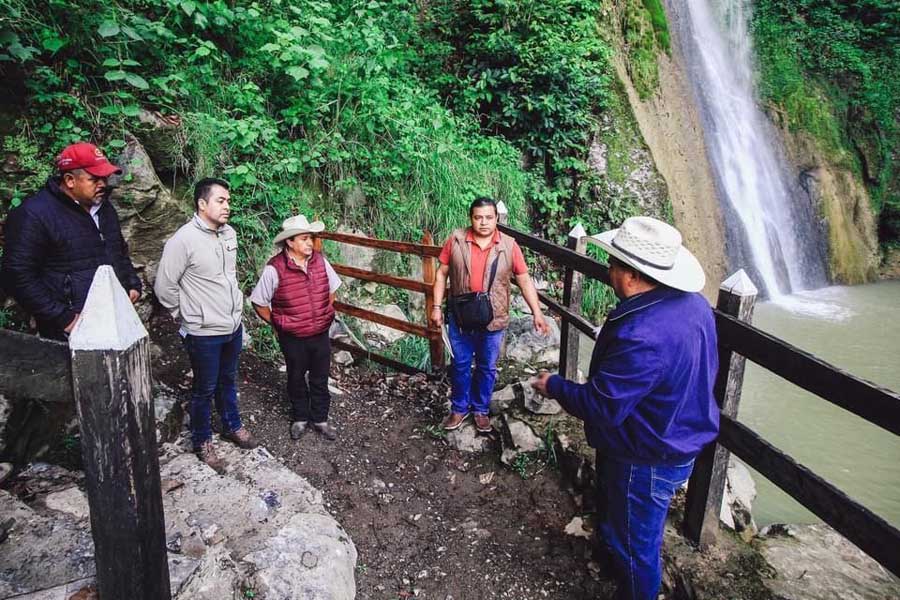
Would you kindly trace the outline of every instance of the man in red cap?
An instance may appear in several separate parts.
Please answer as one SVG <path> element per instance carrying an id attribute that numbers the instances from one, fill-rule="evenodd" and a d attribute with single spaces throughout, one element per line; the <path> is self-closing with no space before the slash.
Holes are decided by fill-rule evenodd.
<path id="1" fill-rule="evenodd" d="M 115 208 L 106 200 L 109 190 L 107 182 L 109 175 L 121 173 L 121 169 L 109 162 L 100 149 L 90 143 L 80 142 L 66 147 L 56 160 L 57 172 L 38 193 L 28 198 L 18 207 L 10 211 L 4 231 L 6 240 L 1 273 L 3 286 L 37 322 L 39 333 L 45 337 L 64 340 L 77 322 L 97 267 L 106 264 L 111 265 L 133 303 L 140 297 L 142 285 L 131 262 Z"/>

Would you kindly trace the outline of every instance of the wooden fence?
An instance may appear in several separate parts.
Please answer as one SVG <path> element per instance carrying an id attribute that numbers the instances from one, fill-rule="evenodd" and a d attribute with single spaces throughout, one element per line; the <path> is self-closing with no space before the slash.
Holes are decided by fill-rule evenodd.
<path id="1" fill-rule="evenodd" d="M 719 521 L 729 453 L 733 453 L 798 501 L 894 574 L 900 576 L 900 530 L 849 497 L 823 478 L 797 462 L 736 419 L 746 358 L 764 368 L 871 423 L 900 436 L 900 395 L 854 376 L 750 325 L 756 290 L 741 271 L 723 283 L 714 312 L 717 326 L 720 368 L 714 390 L 721 412 L 720 437 L 699 455 L 689 485 L 684 525 L 684 534 L 702 549 L 714 543 Z M 594 338 L 594 325 L 578 314 L 580 287 L 577 272 L 609 284 L 607 265 L 585 256 L 586 240 L 583 230 L 572 230 L 567 248 L 505 226 L 499 229 L 517 240 L 520 245 L 551 259 L 565 269 L 563 302 L 559 303 L 542 293 L 539 298 L 562 319 L 560 369 L 571 378 L 577 367 L 577 330 Z"/>
<path id="2" fill-rule="evenodd" d="M 429 317 L 433 304 L 432 290 L 436 271 L 435 260 L 442 248 L 433 244 L 432 234 L 426 231 L 420 244 L 371 238 L 363 236 L 326 232 L 316 234 L 316 249 L 321 251 L 321 240 L 326 239 L 347 244 L 391 251 L 421 257 L 423 280 L 404 278 L 348 266 L 332 262 L 332 266 L 338 274 L 369 282 L 373 282 L 411 291 L 425 295 L 425 325 L 412 323 L 338 301 L 334 305 L 335 311 L 354 317 L 372 322 L 427 339 L 429 343 L 429 350 L 432 372 L 438 372 L 444 367 L 444 348 L 441 328 L 430 322 Z M 333 346 L 404 373 L 414 374 L 422 372 L 417 368 L 349 343 L 334 339 Z"/>

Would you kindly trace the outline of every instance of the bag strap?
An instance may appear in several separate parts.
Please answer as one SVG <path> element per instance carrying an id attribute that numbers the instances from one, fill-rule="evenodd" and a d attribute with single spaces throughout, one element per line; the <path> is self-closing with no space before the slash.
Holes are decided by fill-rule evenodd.
<path id="1" fill-rule="evenodd" d="M 499 251 L 493 263 L 490 276 L 489 281 L 486 292 L 490 292 L 493 283 L 495 278 L 498 266 L 499 256 Z"/>

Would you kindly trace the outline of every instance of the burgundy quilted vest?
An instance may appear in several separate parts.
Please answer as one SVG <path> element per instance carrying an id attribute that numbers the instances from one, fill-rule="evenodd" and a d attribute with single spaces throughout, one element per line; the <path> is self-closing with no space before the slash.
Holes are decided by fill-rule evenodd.
<path id="1" fill-rule="evenodd" d="M 306 272 L 292 262 L 285 251 L 270 259 L 268 263 L 276 269 L 280 281 L 271 302 L 273 324 L 278 332 L 283 332 L 298 337 L 307 337 L 317 335 L 327 330 L 334 319 L 335 312 L 329 301 L 329 284 L 323 256 L 317 251 L 308 259 Z"/>

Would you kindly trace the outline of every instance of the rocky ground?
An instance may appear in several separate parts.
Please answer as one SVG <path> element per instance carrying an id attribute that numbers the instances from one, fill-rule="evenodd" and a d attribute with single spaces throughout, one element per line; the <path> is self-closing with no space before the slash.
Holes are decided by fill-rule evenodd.
<path id="1" fill-rule="evenodd" d="M 351 537 L 357 549 L 357 599 L 377 599 L 417 597 L 449 599 L 526 598 L 604 598 L 613 588 L 590 569 L 588 540 L 564 533 L 577 508 L 572 498 L 562 487 L 558 471 L 540 460 L 519 461 L 518 468 L 526 476 L 498 462 L 499 451 L 465 455 L 449 447 L 438 426 L 443 415 L 447 389 L 445 383 L 352 367 L 334 370 L 334 383 L 343 393 L 334 397 L 330 416 L 341 437 L 332 443 L 312 431 L 296 442 L 288 435 L 289 411 L 283 396 L 284 374 L 246 352 L 241 363 L 241 405 L 245 423 L 273 455 L 324 493 L 325 505 Z M 152 335 L 163 350 L 154 375 L 176 389 L 188 390 L 187 363 L 171 328 L 161 323 Z M 496 436 L 489 443 L 498 449 Z"/>

